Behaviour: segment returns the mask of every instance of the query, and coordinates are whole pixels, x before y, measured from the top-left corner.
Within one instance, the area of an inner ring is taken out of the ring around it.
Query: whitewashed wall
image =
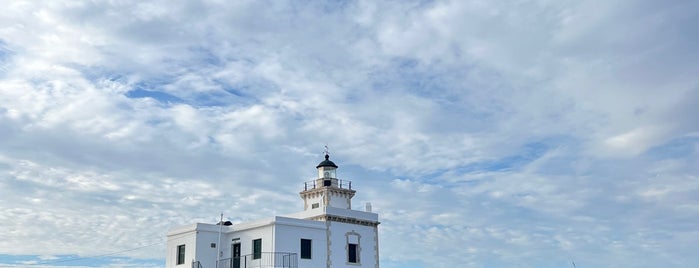
[[[335,222],[330,222],[330,245],[332,266],[333,268],[344,267],[349,267],[356,268],[360,267],[365,268],[377,268],[377,255],[375,227],[343,223]],[[360,260],[360,264],[351,264],[347,263],[347,239],[346,234],[352,232],[359,233],[360,239],[359,244]]]
[[[312,206],[315,203],[319,204],[319,207],[314,209],[314,210],[321,209],[326,206],[323,203],[323,196],[320,194],[317,195],[312,196],[314,197],[310,197],[304,202],[306,202],[305,207],[306,205],[305,210],[309,210],[313,209]]]
[[[171,231],[168,237],[166,249],[167,250],[166,263],[166,268],[190,268],[193,260],[199,260],[204,267],[215,267],[216,254],[217,248],[211,248],[211,243],[217,243],[218,237],[218,229],[214,225],[197,223],[192,225],[185,226]],[[177,253],[177,246],[185,244],[185,262],[180,265],[176,265]]]
[[[249,255],[253,253],[253,240],[258,239],[262,239],[262,252],[274,252],[274,227],[271,221],[265,225],[247,226],[243,225],[239,226],[234,225],[233,229],[234,231],[226,234],[223,243],[226,248],[223,258],[231,258],[231,254],[232,244],[238,242],[241,244],[241,256]],[[253,261],[257,262],[258,260]]]
[[[337,193],[335,192],[329,191],[328,194],[330,195],[329,198],[329,207],[341,208],[346,209],[350,209],[350,200],[346,195]]]
[[[326,267],[327,257],[327,244],[325,222],[294,219],[278,217],[275,227],[276,244],[274,249],[278,252],[289,252],[297,254],[298,264],[298,268],[307,268]],[[300,238],[312,240],[311,255],[311,259],[300,259]]]

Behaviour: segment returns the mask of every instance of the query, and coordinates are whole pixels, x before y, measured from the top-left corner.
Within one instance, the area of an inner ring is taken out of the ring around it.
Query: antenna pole
[[[218,268],[220,260],[221,254],[222,256],[221,245],[221,237],[223,222],[223,213],[220,214],[219,230],[218,237],[217,252],[218,250],[217,256],[216,263],[215,267]]]

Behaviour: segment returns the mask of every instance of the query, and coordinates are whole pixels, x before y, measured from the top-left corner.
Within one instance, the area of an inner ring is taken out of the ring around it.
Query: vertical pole
[[[215,267],[218,268],[220,260],[221,254],[222,254],[221,247],[221,237],[223,222],[223,213],[221,213],[220,217],[219,228],[218,239],[217,250],[217,254],[216,263]]]

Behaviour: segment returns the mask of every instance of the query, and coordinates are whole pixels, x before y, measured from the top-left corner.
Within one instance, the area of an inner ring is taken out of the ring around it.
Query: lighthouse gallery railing
[[[238,257],[222,259],[219,262],[218,268],[298,268],[297,253],[273,252],[262,252],[259,254],[251,254]]]

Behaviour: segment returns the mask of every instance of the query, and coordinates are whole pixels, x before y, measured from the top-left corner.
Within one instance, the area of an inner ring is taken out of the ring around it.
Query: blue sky
[[[222,211],[234,223],[302,210],[298,193],[322,159],[323,146],[328,144],[340,178],[353,181],[355,206],[369,201],[380,216],[381,267],[571,267],[574,260],[577,267],[699,267],[699,176],[699,37],[699,3],[695,1],[239,1],[102,1],[9,1],[0,14],[0,267],[163,267],[165,234],[170,227],[196,222],[215,222]]]

